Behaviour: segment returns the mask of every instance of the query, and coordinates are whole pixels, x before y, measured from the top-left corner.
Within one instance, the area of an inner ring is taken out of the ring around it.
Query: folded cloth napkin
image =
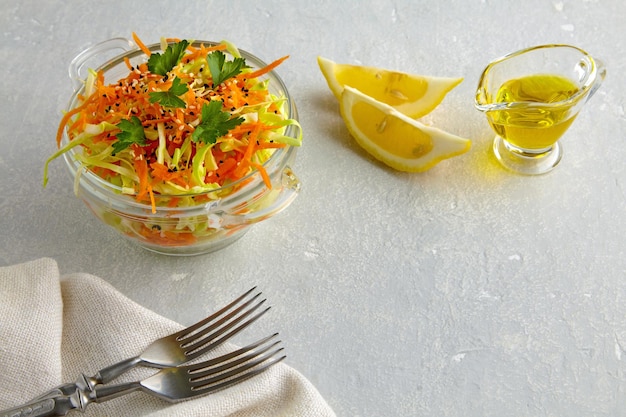
[[[75,381],[81,373],[91,375],[106,366],[139,354],[148,344],[183,327],[144,308],[124,296],[102,279],[88,274],[80,273],[61,276],[54,260],[42,258],[31,262],[0,268],[0,410],[17,406],[62,383]],[[101,404],[88,406],[85,416],[151,416],[155,417],[204,416],[258,417],[263,416],[335,416],[333,412],[312,384],[298,372],[284,363],[280,363],[257,376],[225,390],[194,399],[172,404],[139,391]],[[215,356],[232,350],[236,347],[228,343],[216,348]],[[131,371],[125,378],[132,378],[148,369]]]

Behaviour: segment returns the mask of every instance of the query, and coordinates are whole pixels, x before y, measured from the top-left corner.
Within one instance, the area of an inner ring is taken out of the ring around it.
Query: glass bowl
[[[122,189],[81,166],[74,156],[81,151],[79,145],[62,155],[73,181],[75,193],[91,210],[96,217],[131,241],[148,250],[162,254],[185,256],[212,252],[228,246],[244,235],[253,224],[266,220],[289,206],[298,194],[301,184],[291,167],[295,160],[297,147],[289,146],[277,149],[263,165],[271,181],[271,188],[267,187],[259,171],[255,171],[235,182],[209,192],[175,196],[186,200],[186,204],[181,207],[169,207],[164,203],[173,197],[155,194],[155,206],[137,201],[133,195],[123,194]],[[97,69],[103,70],[106,83],[112,83],[128,74],[127,59],[134,65],[147,59],[145,54],[126,39],[115,38],[94,46],[78,55],[70,65],[70,76],[76,83],[76,88],[68,106],[68,110],[78,105],[83,92],[82,75],[88,61],[118,49],[127,51],[114,57]],[[287,98],[284,108],[286,118],[297,120],[296,107],[281,78],[273,70],[259,79],[269,79],[269,89],[272,94],[283,95]],[[238,50],[251,68],[260,68],[268,65],[246,51]],[[299,127],[292,125],[286,127],[285,136],[297,137]],[[194,41],[193,46],[217,44],[209,41]],[[161,51],[160,43],[147,46],[152,51]],[[61,147],[70,140],[64,133]]]

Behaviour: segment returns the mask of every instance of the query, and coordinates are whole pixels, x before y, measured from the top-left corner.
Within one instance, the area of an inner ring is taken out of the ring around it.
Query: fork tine
[[[259,374],[275,364],[285,359],[287,355],[280,355],[284,348],[282,347],[274,349],[281,341],[277,341],[256,352],[253,350],[248,354],[236,360],[211,369],[200,372],[189,370],[189,383],[191,391],[194,396],[206,394],[220,390],[228,387]]]
[[[253,377],[263,372],[270,367],[280,362],[286,358],[286,355],[278,357],[267,357],[260,360],[254,366],[264,361],[262,365],[255,368],[251,367],[247,367],[246,369],[240,370],[240,374],[229,379],[228,378],[224,378],[217,381],[213,381],[212,386],[207,384],[203,386],[192,388],[198,395],[202,395],[212,393],[229,387],[239,383],[245,380]]]
[[[210,327],[188,337],[189,338],[193,337],[193,340],[181,343],[181,348],[185,348],[185,355],[188,359],[192,359],[208,351],[227,340],[244,329],[257,320],[268,311],[272,307],[267,307],[248,319],[241,322],[257,310],[266,300],[262,300],[252,307],[230,321],[234,315],[240,313],[243,308],[247,307],[249,303],[245,304],[231,314]],[[214,329],[222,324],[224,326],[216,330]]]
[[[214,348],[238,333],[260,318],[263,315],[270,310],[270,306],[266,308],[254,316],[241,324],[227,333],[218,338],[214,338],[216,335],[211,334],[198,343],[194,344],[193,349],[185,352],[186,355],[190,360]],[[227,328],[219,332],[221,333],[229,328]],[[205,342],[206,338],[209,341]]]
[[[239,350],[235,352],[227,358],[221,357],[221,362],[208,364],[206,363],[202,363],[190,366],[188,370],[192,381],[197,381],[232,369],[236,366],[261,356],[282,342],[279,340],[265,346],[255,344],[253,348],[247,347]],[[266,340],[268,341],[272,338],[268,338]]]
[[[193,372],[201,370],[203,368],[212,367],[233,359],[240,355],[258,347],[266,343],[272,339],[278,336],[278,332],[257,341],[246,346],[220,356],[215,358],[210,359],[196,364],[186,365],[186,369],[187,369]]]
[[[180,346],[187,346],[193,344],[196,340],[201,338],[210,332],[230,321],[233,317],[236,317],[230,325],[231,327],[257,309],[267,300],[263,299],[246,311],[239,317],[236,316],[253,303],[262,294],[260,293],[255,296],[234,310],[215,322],[202,329],[197,329],[178,336],[176,340],[183,342]],[[186,341],[191,338],[193,340]]]
[[[224,307],[220,310],[216,312],[202,320],[182,330],[175,334],[176,338],[185,338],[190,334],[200,329],[209,323],[213,321],[231,309],[245,298],[257,288],[255,286],[239,297]]]

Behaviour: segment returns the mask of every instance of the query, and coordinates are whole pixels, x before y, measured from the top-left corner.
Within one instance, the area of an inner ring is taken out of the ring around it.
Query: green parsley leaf
[[[207,60],[213,81],[213,85],[214,87],[220,84],[226,80],[239,74],[243,68],[247,68],[244,58],[234,58],[233,61],[226,61],[226,55],[221,51],[215,51],[207,55]]]
[[[171,87],[165,92],[151,92],[149,95],[149,100],[151,104],[157,102],[166,107],[182,108],[186,108],[186,103],[182,99],[178,97],[188,91],[188,85],[181,83],[181,81],[178,77],[174,77]]]
[[[180,62],[185,53],[185,51],[189,44],[187,40],[184,40],[168,46],[163,54],[156,53],[152,53],[149,58],[147,63],[149,71],[155,74],[166,76],[165,75],[170,71]]]
[[[203,105],[201,113],[201,123],[195,129],[192,135],[193,142],[202,142],[206,144],[212,144],[216,143],[217,139],[225,135],[231,130],[243,122],[245,118],[239,117],[230,119],[230,113],[222,110],[222,102],[215,100]]]
[[[122,131],[116,135],[118,140],[119,141],[113,143],[113,155],[125,149],[133,144],[145,145],[145,135],[143,126],[139,118],[132,116],[130,121],[125,119],[121,120],[116,126]]]

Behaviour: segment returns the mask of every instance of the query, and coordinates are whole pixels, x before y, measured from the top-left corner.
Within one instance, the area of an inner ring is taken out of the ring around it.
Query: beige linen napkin
[[[56,262],[50,259],[39,259],[27,263],[0,268],[0,410],[14,407],[62,383],[74,381],[80,373],[91,375],[99,369],[138,354],[151,342],[184,327],[148,310],[128,299],[100,278],[83,273],[60,276]],[[74,412],[70,414],[90,416],[151,416],[156,417],[201,416],[213,417],[308,416],[322,417],[335,415],[313,385],[297,371],[281,362],[265,372],[238,385],[204,397],[173,404],[140,392],[99,404],[91,404],[85,413]],[[143,368],[124,376],[127,380],[155,372]],[[226,343],[215,350],[215,355],[226,353],[236,347]]]

